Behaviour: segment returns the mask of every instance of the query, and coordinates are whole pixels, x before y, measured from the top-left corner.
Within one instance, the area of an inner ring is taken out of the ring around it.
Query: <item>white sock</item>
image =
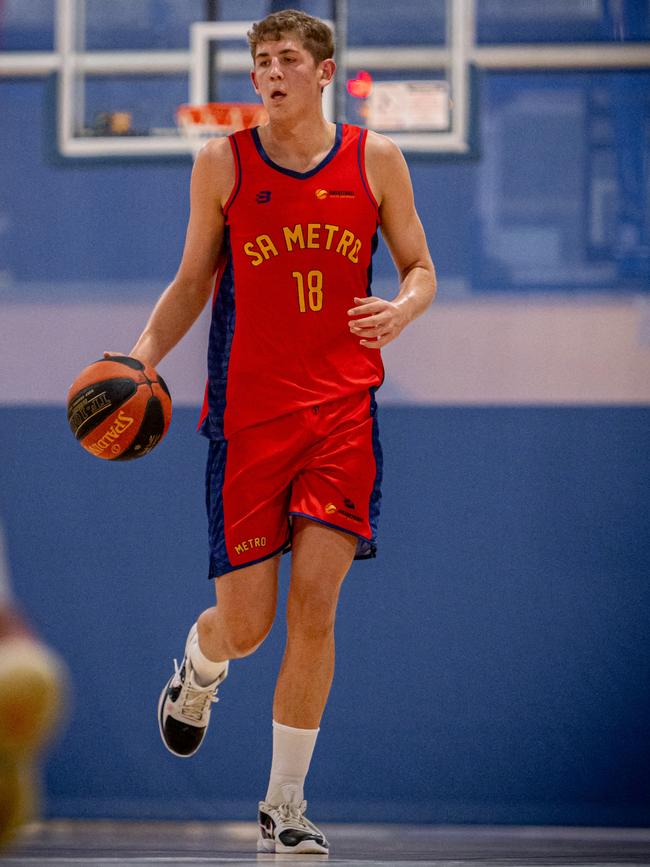
[[[265,801],[270,804],[276,806],[284,802],[286,798],[283,794],[282,788],[287,785],[295,787],[297,802],[302,801],[304,794],[304,782],[309,768],[319,729],[303,729],[290,727],[279,723],[273,720],[273,756],[269,784]]]
[[[197,633],[190,644],[189,655],[194,674],[194,678],[199,686],[208,686],[216,681],[224,671],[228,665],[228,661],[213,661],[207,658],[202,652],[199,646]]]

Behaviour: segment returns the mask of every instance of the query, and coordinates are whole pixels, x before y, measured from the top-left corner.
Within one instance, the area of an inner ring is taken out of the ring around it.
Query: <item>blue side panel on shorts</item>
[[[228,557],[225,536],[225,529],[223,499],[223,487],[225,478],[228,444],[223,438],[210,441],[206,469],[206,507],[208,519],[208,532],[210,551],[210,563],[208,579],[228,572],[233,567]]]
[[[377,412],[377,403],[375,397],[376,388],[369,389],[370,395],[370,412],[372,419],[372,443],[376,466],[376,474],[370,498],[369,511],[369,518],[371,533],[371,542],[359,538],[355,559],[368,559],[376,556],[378,523],[381,505],[381,487],[383,472],[383,455],[379,435]]]
[[[214,303],[209,336],[208,353],[208,412],[199,430],[201,434],[211,439],[224,439],[223,421],[226,404],[226,394],[228,369],[235,326],[235,299],[233,266],[228,227],[225,228],[224,247],[227,260]]]
[[[370,412],[372,419],[372,443],[376,466],[376,473],[369,505],[369,519],[371,534],[371,542],[359,538],[355,559],[368,559],[376,557],[378,524],[381,502],[381,486],[383,471],[383,455],[380,442],[377,415],[377,405],[375,397],[377,387],[369,388],[370,398]],[[378,225],[371,242],[371,256],[367,271],[367,296],[372,295],[373,258],[378,246]],[[370,195],[366,187],[366,192]]]

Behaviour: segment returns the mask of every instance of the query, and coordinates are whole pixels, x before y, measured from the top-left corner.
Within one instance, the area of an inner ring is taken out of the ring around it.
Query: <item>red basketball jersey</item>
[[[234,188],[225,207],[226,223],[224,253],[216,282],[208,354],[208,379],[200,430],[210,438],[230,437],[237,430],[307,407],[380,385],[384,374],[379,350],[363,348],[349,330],[347,311],[354,306],[353,298],[370,294],[372,257],[377,245],[378,207],[366,179],[364,149],[367,131],[339,123],[333,148],[316,168],[301,174],[275,164],[265,153],[256,128],[229,136],[237,174]]]

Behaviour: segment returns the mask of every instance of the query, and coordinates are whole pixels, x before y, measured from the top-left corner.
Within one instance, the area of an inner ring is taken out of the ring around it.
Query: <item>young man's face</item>
[[[261,98],[271,118],[301,112],[316,99],[320,105],[321,90],[331,81],[335,68],[334,60],[329,59],[317,64],[313,56],[303,45],[296,33],[281,33],[281,40],[258,43],[256,50],[254,68],[251,77],[256,92]]]

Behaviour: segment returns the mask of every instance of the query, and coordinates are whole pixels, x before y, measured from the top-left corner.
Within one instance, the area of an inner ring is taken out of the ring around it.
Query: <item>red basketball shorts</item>
[[[211,578],[275,556],[291,548],[291,516],[302,516],[351,534],[358,538],[356,559],[375,557],[377,525],[381,495],[382,458],[378,435],[374,389],[291,413],[270,421],[238,431],[228,440],[210,440],[206,477],[206,497],[209,525]]]

